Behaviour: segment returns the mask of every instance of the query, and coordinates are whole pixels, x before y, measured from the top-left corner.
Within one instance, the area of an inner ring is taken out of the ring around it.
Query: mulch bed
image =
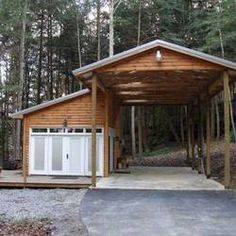
[[[41,236],[52,235],[52,231],[53,229],[49,221],[47,220],[37,220],[33,221],[25,220],[19,221],[1,220],[0,223],[0,236],[30,236],[32,235],[37,236]]]
[[[212,177],[217,178],[215,179],[222,183],[223,183],[224,177],[224,142],[222,141],[217,141],[219,142],[214,142],[211,147],[211,163]],[[231,155],[231,167],[232,187],[235,188],[236,186],[236,143],[231,143],[230,149]]]
[[[141,164],[137,158],[133,159],[130,159],[129,164],[132,166],[138,166],[136,165],[155,167],[155,166],[162,167],[172,167],[170,166],[179,167],[185,167],[187,166],[186,159],[186,152],[184,149],[180,148],[178,149],[174,148],[174,150],[169,152],[169,153],[157,155],[155,156],[145,156],[142,161]]]

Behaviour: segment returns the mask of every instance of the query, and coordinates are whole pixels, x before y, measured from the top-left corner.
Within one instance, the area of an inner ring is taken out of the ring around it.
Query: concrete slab
[[[131,174],[113,174],[109,177],[100,179],[97,184],[97,189],[121,189],[154,190],[224,190],[224,186],[221,184],[211,179],[207,179],[204,174],[199,174],[195,171],[188,167],[130,167]]]
[[[236,194],[230,191],[160,191],[146,190],[88,190],[81,204],[81,217],[88,230],[89,236],[121,236],[125,235],[132,236],[224,236],[235,236],[236,228]]]

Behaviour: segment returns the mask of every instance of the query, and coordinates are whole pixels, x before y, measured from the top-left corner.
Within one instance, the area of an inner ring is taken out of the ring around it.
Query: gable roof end
[[[236,70],[236,63],[214,56],[195,50],[175,44],[171,43],[161,40],[156,40],[142,45],[123,52],[96,62],[80,68],[78,69],[73,70],[73,75],[77,76],[90,72],[97,69],[111,64],[120,61],[124,59],[138,54],[153,48],[160,47],[167,49],[187,55],[200,59],[231,69]]]
[[[17,119],[22,119],[24,115],[40,110],[44,108],[50,107],[50,106],[58,104],[62,102],[64,102],[80,96],[90,93],[90,90],[88,89],[84,89],[77,92],[73,93],[70,94],[53,100],[46,102],[43,103],[26,109],[20,111],[10,115],[12,118]]]

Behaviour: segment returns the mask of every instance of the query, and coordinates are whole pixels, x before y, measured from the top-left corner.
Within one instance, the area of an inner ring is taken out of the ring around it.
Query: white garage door
[[[72,175],[87,176],[91,175],[91,128],[32,128],[30,131],[30,156],[29,161],[30,167],[30,174],[60,175]],[[97,176],[103,176],[103,131],[100,127],[97,130]]]

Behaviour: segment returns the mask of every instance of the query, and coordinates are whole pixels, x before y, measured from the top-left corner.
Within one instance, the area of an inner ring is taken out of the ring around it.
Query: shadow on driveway
[[[89,190],[82,201],[81,208],[81,212],[82,220],[87,227],[90,236],[117,236],[121,235],[134,236],[153,236],[183,236],[187,235],[196,236],[236,236],[236,194],[230,191],[176,191],[122,190]]]

